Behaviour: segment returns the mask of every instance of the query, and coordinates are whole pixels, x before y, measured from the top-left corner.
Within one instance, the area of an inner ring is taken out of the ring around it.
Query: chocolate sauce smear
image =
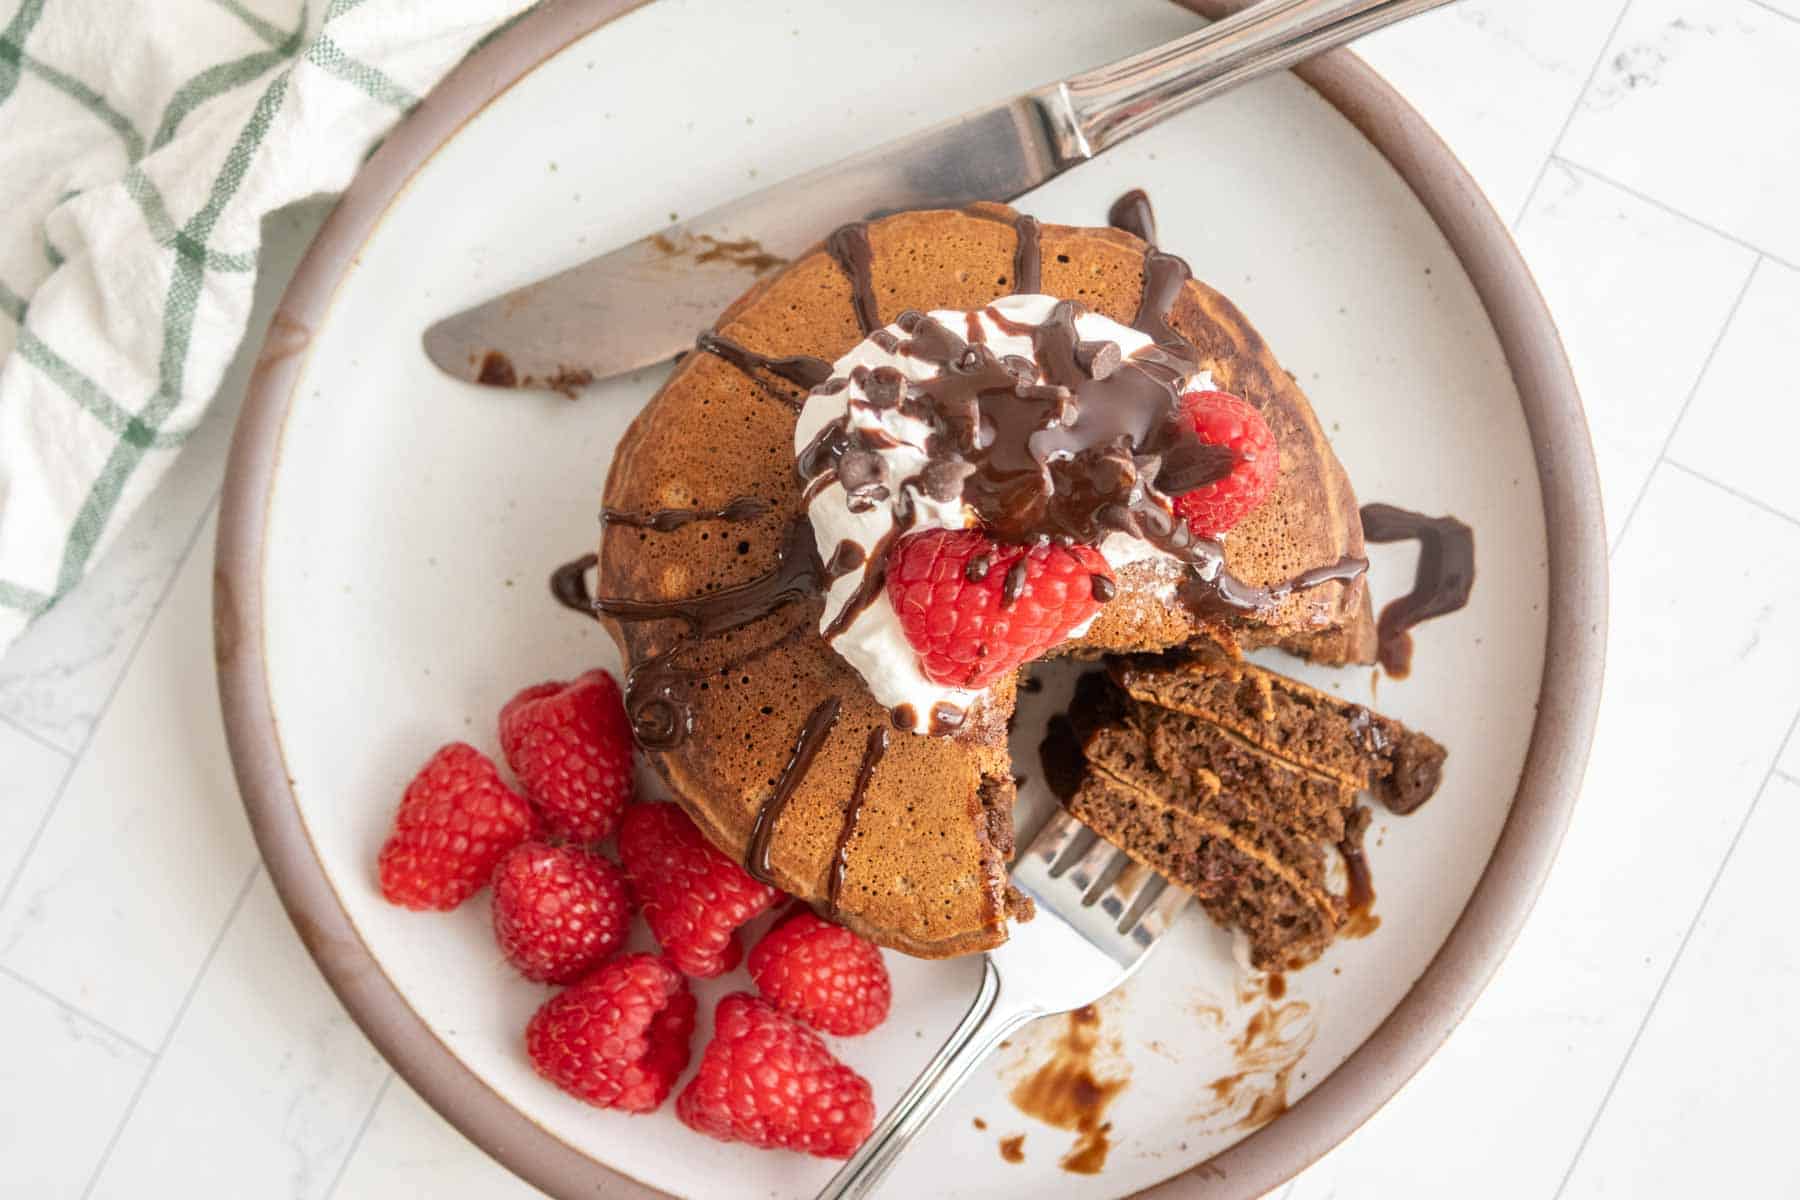
[[[819,751],[835,726],[841,712],[841,697],[831,696],[819,703],[808,716],[797,736],[793,750],[776,783],[775,788],[759,809],[752,830],[746,856],[745,869],[751,876],[768,885],[774,886],[770,856],[772,835],[782,813],[810,769]]]
[[[840,896],[848,869],[849,848],[857,829],[861,809],[875,770],[888,749],[890,737],[888,728],[878,725],[870,730],[849,801],[845,809],[835,847],[828,881],[827,898],[829,912],[835,918],[840,910]]]
[[[598,554],[589,553],[565,563],[555,569],[550,578],[549,584],[552,595],[560,605],[590,617],[594,615],[593,600],[587,584],[586,573],[598,565]]]
[[[1474,541],[1471,527],[1450,516],[1432,517],[1387,504],[1365,505],[1361,511],[1365,539],[1376,544],[1417,539],[1421,548],[1412,591],[1383,607],[1378,620],[1378,658],[1385,672],[1392,678],[1405,678],[1410,672],[1413,645],[1410,630],[1424,621],[1459,610],[1467,604],[1475,580]]]
[[[494,350],[488,352],[481,360],[477,375],[478,382],[486,385],[509,388],[517,386],[518,378],[514,367],[509,357],[500,351]]]
[[[593,611],[623,622],[675,620],[686,626],[686,634],[665,650],[633,667],[627,678],[626,703],[639,742],[648,749],[665,750],[681,743],[692,730],[693,714],[688,693],[695,674],[675,664],[680,652],[691,644],[760,620],[787,604],[814,595],[819,590],[821,569],[810,524],[798,518],[787,528],[774,566],[767,572],[742,583],[685,599],[655,601],[602,596],[593,601]]]
[[[637,512],[608,508],[602,509],[602,525],[616,525],[644,529],[660,533],[668,533],[692,523],[700,521],[746,522],[761,516],[770,510],[769,502],[753,497],[742,497],[716,509],[665,509]]]
[[[881,327],[872,282],[872,252],[868,238],[867,222],[854,222],[839,228],[826,238],[825,247],[847,276],[851,285],[853,306],[864,334],[870,334]]]

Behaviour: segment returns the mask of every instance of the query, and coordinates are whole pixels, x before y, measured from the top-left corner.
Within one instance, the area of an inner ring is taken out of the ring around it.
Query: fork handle
[[[931,1061],[873,1131],[860,1149],[818,1194],[818,1200],[856,1200],[871,1193],[909,1143],[999,1042],[1044,1013],[1040,1008],[1004,995],[1000,973],[990,956],[984,955],[981,985],[971,1007]]]

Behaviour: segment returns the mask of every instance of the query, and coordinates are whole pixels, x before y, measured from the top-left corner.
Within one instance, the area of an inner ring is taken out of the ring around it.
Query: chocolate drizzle
[[[1223,571],[1212,583],[1210,594],[1189,596],[1190,602],[1203,611],[1214,597],[1230,607],[1242,610],[1255,610],[1270,607],[1298,591],[1304,591],[1333,581],[1349,583],[1365,574],[1369,566],[1367,558],[1345,554],[1332,563],[1309,569],[1286,581],[1265,587],[1250,585]]]
[[[1163,349],[1172,353],[1185,365],[1192,365],[1192,349],[1170,324],[1173,307],[1183,287],[1192,278],[1191,269],[1184,259],[1152,247],[1146,255],[1144,265],[1144,284],[1138,312],[1132,323],[1133,327],[1146,334]]]
[[[650,749],[668,749],[680,743],[692,729],[693,717],[688,692],[696,673],[676,665],[677,656],[689,645],[762,619],[789,603],[817,593],[821,570],[810,525],[802,518],[788,525],[773,568],[749,580],[708,593],[678,600],[639,600],[611,597],[596,598],[592,606],[595,612],[622,622],[677,620],[686,627],[686,634],[665,650],[631,668],[627,682],[626,703],[639,743]]]
[[[1387,504],[1364,505],[1361,515],[1366,541],[1384,543],[1413,539],[1421,544],[1413,590],[1383,607],[1378,620],[1378,657],[1383,668],[1392,678],[1405,678],[1410,671],[1413,645],[1410,630],[1423,621],[1461,609],[1468,602],[1475,578],[1474,543],[1471,527],[1450,516],[1431,517]]]
[[[774,886],[770,856],[772,835],[783,811],[803,781],[822,746],[835,726],[841,711],[841,697],[831,696],[820,702],[808,716],[796,738],[794,747],[776,782],[774,789],[758,810],[751,833],[744,866],[751,876],[768,885]]]
[[[881,327],[872,282],[872,252],[868,237],[867,222],[853,222],[839,228],[826,238],[825,248],[850,280],[853,306],[863,333],[869,335]]]
[[[887,561],[897,533],[891,529],[878,540],[864,567],[863,574],[854,591],[823,631],[823,636],[828,643],[840,635],[881,593],[886,583]]]
[[[824,581],[829,584],[862,566],[866,560],[864,551],[860,544],[852,540],[844,539],[839,542],[832,556],[824,565]]]
[[[1030,294],[1041,292],[1041,255],[1039,222],[1029,215],[1018,214],[1013,222],[1017,238],[1014,258],[1013,277],[1013,292]],[[976,328],[971,321],[971,329]]]
[[[550,591],[559,604],[590,617],[594,615],[592,597],[586,582],[586,573],[598,564],[598,554],[589,553],[565,563],[555,569],[550,578]]]
[[[1001,357],[989,346],[970,342],[928,314],[909,310],[897,319],[904,338],[898,352],[941,369],[935,376],[915,383],[894,372],[868,371],[860,381],[865,398],[853,402],[877,411],[892,408],[928,426],[931,467],[900,486],[961,496],[989,535],[1002,542],[1030,545],[1048,538],[1092,546],[1116,529],[1135,533],[1178,555],[1198,545],[1155,483],[1166,462],[1210,461],[1217,479],[1235,464],[1208,455],[1179,411],[1179,385],[1193,365],[1160,350],[1131,357],[1097,379],[1089,367],[1107,362],[1101,354],[1077,355],[1077,303],[1060,301],[1041,325],[1016,325],[1033,343],[1033,358]],[[802,472],[816,477],[834,451],[838,460],[868,450],[869,431],[839,425],[803,453]],[[1006,320],[990,308],[990,319]]]
[[[752,350],[715,332],[701,333],[696,342],[697,350],[714,355],[747,374],[762,370],[805,389],[810,389],[824,383],[832,374],[831,364],[819,358],[803,355],[772,357]]]
[[[1156,225],[1152,206],[1146,193],[1141,189],[1132,189],[1119,197],[1110,208],[1108,214],[1108,225],[1132,234],[1151,246],[1157,243]]]
[[[858,772],[836,841],[827,886],[828,910],[834,918],[840,912],[840,896],[848,869],[849,848],[858,827],[859,816],[874,772],[889,746],[889,730],[878,724],[868,734]]]
[[[753,497],[741,497],[718,509],[685,509],[675,508],[636,512],[607,508],[602,511],[602,525],[615,525],[644,529],[660,533],[668,533],[694,522],[705,521],[746,522],[761,516],[770,510],[769,502]]]

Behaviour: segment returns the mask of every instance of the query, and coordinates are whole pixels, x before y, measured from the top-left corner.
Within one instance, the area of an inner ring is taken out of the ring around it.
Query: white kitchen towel
[[[0,649],[77,583],[173,461],[206,409],[243,335],[250,312],[263,215],[300,198],[344,189],[377,140],[484,37],[529,6],[529,0],[21,0],[0,2],[0,312]]]

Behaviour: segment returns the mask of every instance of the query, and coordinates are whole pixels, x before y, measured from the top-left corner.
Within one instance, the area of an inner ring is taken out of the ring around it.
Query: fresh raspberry
[[[677,1097],[676,1114],[689,1127],[720,1140],[745,1142],[758,1147],[797,1150],[828,1158],[848,1158],[868,1136],[875,1116],[869,1082],[834,1057],[817,1035],[749,993],[734,993],[721,1000],[715,1013],[713,1040],[706,1046],[698,1072]]]
[[[923,673],[933,682],[965,688],[982,688],[1061,643],[1073,629],[1092,616],[1111,593],[1112,571],[1095,548],[1044,543],[1028,546],[995,543],[979,530],[934,530],[908,535],[895,546],[888,564],[887,591],[906,637],[915,650]]]
[[[613,960],[545,1002],[532,1017],[525,1034],[526,1050],[537,1072],[564,1090],[595,1106],[646,1113],[660,1106],[689,1062],[697,1006],[684,977],[660,958],[649,954],[632,954]]]
[[[493,918],[496,937],[507,959],[527,978],[540,982],[565,983],[575,979],[617,952],[627,939],[631,909],[629,895],[622,872],[612,862],[577,847],[528,842],[514,848],[503,857],[494,873]]]
[[[702,978],[716,976],[735,967],[743,955],[735,930],[773,905],[783,893],[754,879],[740,866],[710,844],[686,814],[672,803],[634,805],[627,810],[619,834],[619,850],[628,878],[650,928],[670,961],[686,974]]]
[[[864,1033],[880,1025],[890,1011],[891,983],[879,948],[865,939],[802,908],[774,926],[748,954],[748,972],[765,999],[780,1011],[826,1033],[847,1037]]]
[[[584,843],[600,842],[616,829],[621,811],[633,796],[631,728],[616,681],[603,670],[592,670],[567,683],[546,683],[523,689],[500,711],[500,738],[507,761],[543,817],[550,835]]]
[[[1269,426],[1254,405],[1227,392],[1199,391],[1184,394],[1181,399],[1182,411],[1190,420],[1203,443],[1230,448],[1236,460],[1229,475],[1172,498],[1175,511],[1186,519],[1193,532],[1208,538],[1228,531],[1265,500],[1275,485],[1279,462],[1278,446]]]
[[[504,783],[492,761],[469,744],[457,742],[440,748],[406,787],[391,833],[378,857],[381,892],[390,902],[411,909],[452,910],[488,882],[497,862],[509,849],[537,833],[537,820],[527,802]]]

